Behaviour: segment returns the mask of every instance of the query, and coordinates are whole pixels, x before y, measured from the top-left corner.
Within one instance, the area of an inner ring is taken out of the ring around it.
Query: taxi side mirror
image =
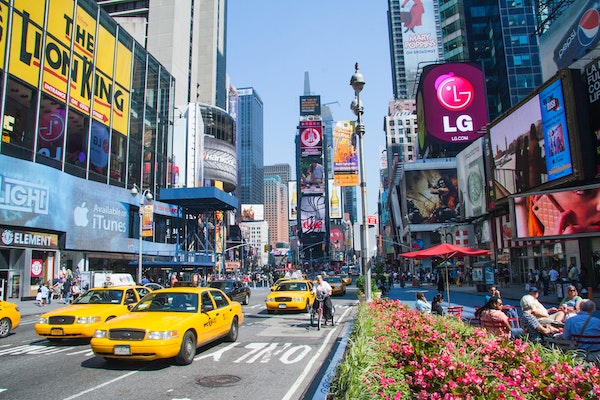
[[[201,308],[201,310],[204,314],[205,313],[209,311],[212,311],[214,308],[212,304],[203,304]]]

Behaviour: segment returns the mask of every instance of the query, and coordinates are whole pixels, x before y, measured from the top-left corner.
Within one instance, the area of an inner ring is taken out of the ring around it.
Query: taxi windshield
[[[151,293],[143,298],[130,312],[182,312],[195,313],[198,309],[198,295],[195,293],[178,293],[163,292],[161,293]]]
[[[91,289],[86,292],[79,297],[73,304],[120,304],[122,300],[123,294],[123,290],[97,290]]]
[[[304,282],[283,282],[278,286],[277,291],[306,291],[306,283]]]

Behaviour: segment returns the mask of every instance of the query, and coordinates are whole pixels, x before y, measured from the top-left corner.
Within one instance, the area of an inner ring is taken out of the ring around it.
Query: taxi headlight
[[[107,338],[108,336],[108,331],[106,330],[96,330],[94,333],[93,337],[96,338]]]
[[[101,322],[101,320],[102,320],[100,316],[91,316],[89,317],[78,317],[76,321],[77,324],[88,324]]]
[[[172,330],[170,331],[150,331],[147,336],[147,340],[161,340],[174,339],[179,337],[178,331],[176,330]]]
[[[40,324],[47,324],[49,320],[47,317],[41,317],[40,316],[38,324],[39,323]]]

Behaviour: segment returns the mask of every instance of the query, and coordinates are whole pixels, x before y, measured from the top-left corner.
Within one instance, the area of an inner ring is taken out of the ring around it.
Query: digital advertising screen
[[[489,127],[492,152],[492,163],[494,178],[494,191],[497,199],[530,190],[573,173],[573,162],[571,157],[569,133],[565,108],[565,99],[563,95],[561,80],[557,79],[515,109],[505,117]]]
[[[515,196],[512,203],[515,223],[515,234],[517,239],[557,236],[563,237],[568,236],[597,236],[600,231],[600,215],[597,211],[600,204],[600,185],[590,185],[566,190],[542,192],[536,194],[524,196]]]
[[[437,169],[409,170],[405,171],[406,198],[407,204],[407,216],[410,224],[440,223],[456,221],[460,218],[459,208],[458,185],[456,168],[452,169]]]

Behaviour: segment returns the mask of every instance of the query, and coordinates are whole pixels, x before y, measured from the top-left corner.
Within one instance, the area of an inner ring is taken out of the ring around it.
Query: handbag
[[[549,346],[558,348],[564,351],[574,350],[578,350],[578,344],[575,340],[571,339],[564,339],[561,337],[550,336],[546,338],[546,342]],[[592,315],[589,315],[580,332],[579,335],[582,335],[585,330],[591,319]]]

